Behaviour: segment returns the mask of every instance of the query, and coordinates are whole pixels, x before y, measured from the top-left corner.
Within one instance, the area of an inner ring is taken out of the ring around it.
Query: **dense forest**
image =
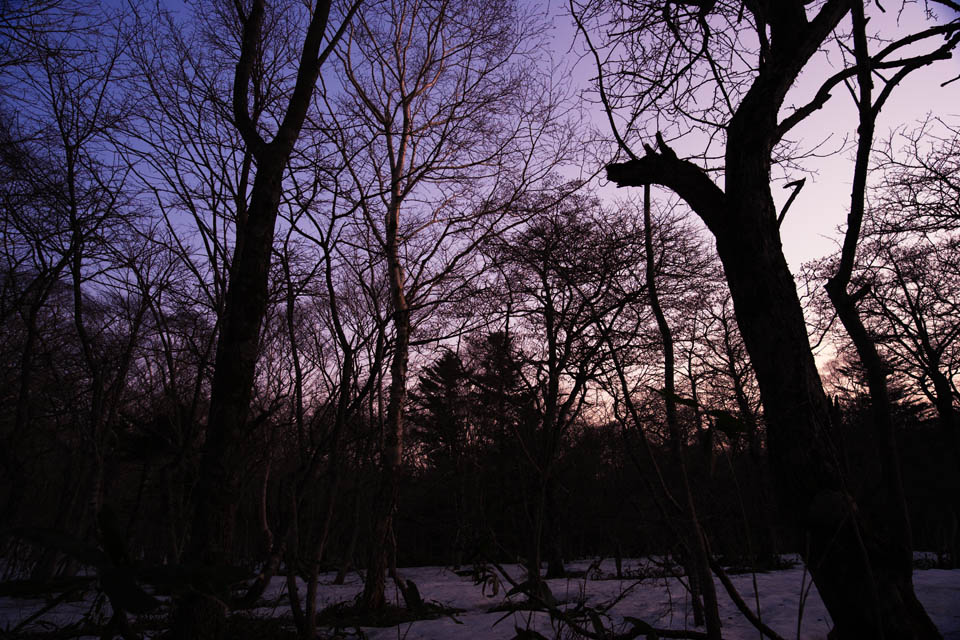
[[[397,566],[446,565],[482,576],[496,563],[520,563],[529,600],[550,608],[542,584],[578,557],[673,556],[687,578],[701,637],[721,638],[716,588],[729,588],[723,567],[775,568],[785,553],[801,553],[841,637],[939,638],[912,589],[912,550],[930,551],[940,568],[960,567],[960,127],[956,114],[938,114],[888,130],[876,125],[883,107],[907,77],[921,74],[930,91],[955,91],[960,6],[950,0],[890,7],[858,0],[574,1],[556,8],[509,0],[243,0],[188,3],[0,2],[0,403],[0,576],[5,586],[68,584],[94,574],[113,611],[102,637],[136,637],[127,618],[151,610],[159,593],[174,594],[166,624],[175,638],[223,638],[231,613],[253,605],[272,579],[285,579],[298,637],[317,638],[316,586],[321,571],[362,572],[365,587],[352,606],[362,616],[384,611],[395,583],[412,611],[424,604]],[[822,142],[789,137],[830,101],[852,100],[858,115],[840,135],[852,186],[849,201],[819,205],[804,199],[805,178],[815,174]],[[836,251],[790,272],[781,247],[780,223],[817,205],[843,212]]]

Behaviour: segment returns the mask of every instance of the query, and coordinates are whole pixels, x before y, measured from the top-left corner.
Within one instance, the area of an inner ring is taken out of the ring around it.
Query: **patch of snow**
[[[401,568],[402,577],[415,582],[424,600],[463,611],[433,620],[416,621],[389,628],[363,628],[369,640],[447,640],[453,637],[490,640],[514,637],[515,627],[535,629],[548,638],[564,639],[577,637],[564,623],[552,619],[542,611],[490,612],[491,607],[504,603],[511,585],[502,581],[493,596],[492,584],[476,585],[470,577],[459,576],[449,569],[437,567]],[[585,573],[584,577],[546,581],[562,609],[572,609],[580,603],[595,607],[615,602],[601,619],[608,628],[626,629],[624,616],[639,618],[652,625],[665,628],[694,628],[691,606],[681,577],[649,577],[663,573],[659,559],[625,560],[622,567],[624,576],[648,576],[637,579],[609,579],[616,573],[612,559],[597,565],[589,561],[569,562],[567,570]],[[789,640],[823,640],[832,624],[818,593],[800,564],[790,569],[755,574],[758,596],[754,595],[753,574],[730,576],[743,598],[755,612],[758,600],[761,620]],[[917,595],[946,640],[960,640],[960,570],[915,570],[914,579]],[[760,635],[739,612],[716,581],[725,640],[759,640]],[[355,598],[362,590],[362,581],[356,573],[350,575],[344,585],[332,585],[334,574],[322,574],[318,594],[318,609]],[[79,621],[92,610],[93,596],[84,601],[63,603],[30,625],[36,631]],[[0,598],[0,629],[10,629],[46,605],[42,600]],[[257,616],[289,616],[284,578],[275,578],[263,598],[270,604],[254,611]],[[516,564],[503,567],[516,581],[521,579],[522,571]],[[400,593],[390,584],[389,597],[395,603],[402,604]],[[306,592],[300,582],[301,599]]]

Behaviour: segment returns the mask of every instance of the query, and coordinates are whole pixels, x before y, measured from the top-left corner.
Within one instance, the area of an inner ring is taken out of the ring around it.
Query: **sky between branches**
[[[857,113],[855,104],[846,89],[841,85],[826,106],[809,117],[787,137],[801,142],[803,150],[817,149],[816,156],[804,159],[801,164],[806,173],[798,170],[774,177],[774,197],[781,208],[791,192],[781,186],[806,176],[806,183],[786,216],[781,235],[785,254],[793,272],[797,275],[803,263],[823,257],[839,249],[850,199]],[[945,82],[960,75],[960,59],[955,57],[913,73],[897,87],[878,118],[876,140],[879,145],[898,129],[914,129],[929,116],[960,124],[960,80],[940,86]],[[554,59],[561,65],[571,65],[574,90],[587,93],[592,104],[586,107],[586,119],[609,137],[609,125],[602,108],[591,93],[596,72],[592,57],[584,56],[585,46],[577,39],[566,0],[550,0],[547,10],[553,17]],[[822,55],[817,56],[788,95],[782,113],[789,113],[791,105],[802,105],[813,96],[823,80],[840,68],[840,57],[831,53],[830,62]],[[886,12],[874,17],[874,24],[887,34],[905,34],[931,24],[922,19],[921,7],[915,4],[900,12],[900,0],[882,3]],[[604,198],[611,200],[623,194],[600,178],[596,182]],[[938,19],[945,20],[952,18],[947,9],[938,8]],[[643,153],[638,144],[635,153]],[[691,145],[690,153],[697,152]]]

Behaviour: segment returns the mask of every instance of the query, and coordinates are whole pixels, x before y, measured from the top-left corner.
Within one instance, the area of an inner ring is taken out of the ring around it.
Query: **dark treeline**
[[[604,148],[576,119],[572,91],[558,84],[545,54],[550,24],[512,2],[210,3],[168,13],[138,5],[111,13],[81,1],[0,3],[0,403],[0,570],[4,581],[48,582],[109,567],[130,569],[104,589],[114,612],[109,631],[129,636],[126,615],[140,610],[118,594],[133,582],[164,585],[178,596],[172,624],[180,638],[221,637],[228,611],[256,603],[270,578],[286,578],[299,637],[316,637],[316,586],[321,571],[363,572],[366,587],[355,606],[366,613],[384,608],[386,580],[394,580],[414,609],[417,601],[395,568],[427,563],[469,568],[492,562],[520,562],[537,598],[541,576],[561,577],[573,557],[671,556],[689,577],[698,619],[718,638],[712,576],[725,566],[775,568],[784,552],[810,553],[810,529],[776,468],[807,451],[771,447],[770,373],[789,363],[753,364],[765,334],[781,329],[744,320],[749,288],[734,285],[733,232],[680,182],[686,170],[665,139],[610,174],[618,184],[666,186],[681,196],[601,201],[586,178],[569,179]],[[825,441],[848,498],[873,506],[891,469],[877,414],[890,425],[914,548],[935,552],[939,567],[960,565],[960,296],[957,126],[950,120],[897,130],[865,155],[872,179],[857,227],[858,254],[845,249],[804,268],[810,342],[828,346],[822,361],[829,412],[811,445]],[[602,97],[608,114],[634,98],[623,76]],[[692,2],[674,18],[692,30],[717,4]],[[922,62],[948,57],[956,39],[956,21],[930,31],[948,42]],[[571,5],[583,34],[606,13],[592,5]],[[714,196],[727,207],[742,185],[728,157],[728,193]],[[848,51],[850,70],[870,63],[860,45]],[[854,3],[829,1],[824,9],[855,17]],[[700,215],[719,241],[720,256],[689,209]],[[731,146],[743,117],[730,113]],[[747,1],[748,14],[768,15]]]

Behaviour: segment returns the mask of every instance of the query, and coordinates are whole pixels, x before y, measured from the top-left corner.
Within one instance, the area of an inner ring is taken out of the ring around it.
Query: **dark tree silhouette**
[[[626,304],[629,295],[621,291],[622,279],[639,258],[639,239],[620,235],[624,228],[588,194],[565,194],[563,187],[554,194],[538,197],[528,204],[534,212],[526,225],[502,238],[492,246],[491,258],[504,275],[502,313],[510,317],[513,335],[523,346],[523,381],[534,401],[535,415],[517,429],[516,442],[526,460],[524,466],[527,473],[527,524],[531,541],[526,556],[529,581],[539,582],[541,559],[546,556],[549,578],[565,576],[560,545],[557,466],[569,432],[589,405],[588,391],[603,367],[602,342],[594,330],[596,313],[613,315]]]
[[[386,607],[385,589],[391,548],[390,542],[399,493],[405,437],[404,418],[410,349],[430,312],[463,294],[453,282],[463,282],[478,248],[515,222],[509,204],[549,171],[567,148],[564,140],[544,154],[545,141],[555,139],[561,118],[553,95],[539,87],[527,92],[541,73],[534,66],[543,25],[513,2],[484,3],[473,0],[445,0],[437,3],[397,2],[363,14],[336,53],[347,89],[329,104],[329,126],[355,190],[371,251],[383,260],[389,291],[392,342],[385,426],[364,589],[359,605],[369,611]]]
[[[713,233],[732,295],[738,323],[757,375],[768,429],[768,449],[782,513],[806,534],[804,556],[835,625],[834,636],[939,637],[913,592],[908,548],[903,537],[890,531],[899,514],[881,508],[869,514],[856,508],[856,499],[847,488],[831,438],[829,406],[810,350],[801,305],[780,244],[779,219],[770,188],[773,151],[792,128],[824,104],[834,86],[856,75],[861,66],[902,70],[948,57],[955,43],[956,22],[931,28],[911,40],[948,36],[947,44],[917,57],[893,59],[903,44],[891,43],[865,61],[842,70],[827,80],[811,101],[781,119],[780,112],[788,91],[816,52],[851,12],[851,1],[830,0],[811,9],[802,1],[725,3],[708,2],[640,3],[619,9],[621,41],[630,56],[606,87],[601,67],[601,94],[624,152],[630,151],[614,120],[614,107],[629,104],[629,124],[668,103],[706,133],[723,130],[724,185],[721,189],[697,161],[682,158],[659,132],[643,156],[608,166],[608,177],[619,186],[663,185],[683,198]],[[738,41],[755,27],[753,65],[733,63]],[[698,72],[713,80],[713,101],[700,99]],[[648,85],[634,81],[645,73],[655,74],[659,81]],[[725,42],[716,37],[715,27],[734,39]],[[643,43],[657,39],[664,46],[648,49]]]
[[[235,16],[240,26],[240,52],[235,71],[233,90],[233,120],[256,166],[246,211],[238,212],[237,236],[217,344],[206,438],[203,449],[191,539],[186,556],[191,563],[213,568],[229,560],[240,487],[240,469],[236,469],[237,449],[244,441],[260,341],[260,330],[267,304],[267,287],[276,221],[287,163],[299,136],[323,65],[361,3],[354,2],[333,35],[326,33],[332,3],[322,0],[310,9],[294,86],[272,139],[265,140],[260,108],[251,109],[250,99],[258,67],[258,57],[263,51],[262,35],[267,8],[264,0],[255,0],[249,10],[237,3]],[[180,600],[175,623],[178,638],[221,638],[225,621],[224,597],[198,591]]]

